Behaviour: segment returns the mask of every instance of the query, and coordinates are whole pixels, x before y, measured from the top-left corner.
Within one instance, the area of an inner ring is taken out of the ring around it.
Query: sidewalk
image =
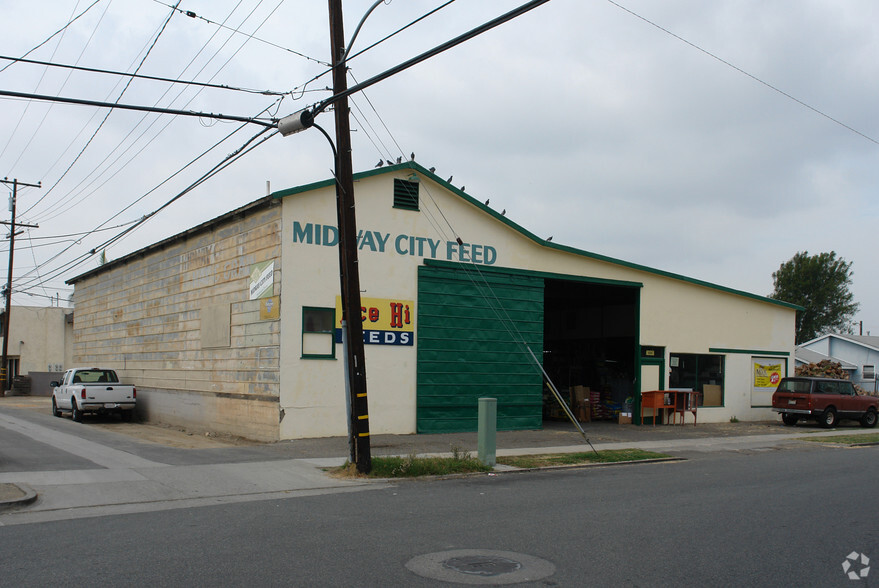
[[[80,454],[88,457],[77,469],[0,472],[0,525],[175,508],[336,492],[358,491],[387,487],[392,481],[339,479],[329,476],[322,468],[344,464],[348,451],[346,438],[339,437],[261,444],[197,435],[147,424],[124,424],[96,419],[83,425],[61,422],[56,430],[54,420],[29,418],[19,411],[44,410],[40,400],[18,401],[14,410],[0,412],[0,426],[65,451],[75,433]],[[828,431],[811,424],[787,427],[778,422],[754,423],[718,423],[676,426],[639,426],[600,422],[584,424],[585,433],[596,449],[638,448],[683,456],[718,451],[738,451],[782,446],[797,438],[875,432],[846,421],[842,427]],[[585,451],[591,449],[572,423],[547,422],[542,430],[497,432],[498,456]],[[424,435],[375,435],[371,437],[371,455],[446,455],[455,450],[477,453],[477,433],[453,433]],[[0,403],[0,408],[10,408],[10,403]]]

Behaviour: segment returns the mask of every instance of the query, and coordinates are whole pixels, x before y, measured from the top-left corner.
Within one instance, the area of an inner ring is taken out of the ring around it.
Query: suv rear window
[[[809,381],[783,379],[778,388],[777,391],[782,392],[791,392],[796,393],[809,394],[811,390],[811,382]]]

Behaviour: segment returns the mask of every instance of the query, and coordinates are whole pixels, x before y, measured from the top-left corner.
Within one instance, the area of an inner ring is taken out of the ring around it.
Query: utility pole
[[[14,179],[10,182],[7,177],[1,181],[7,185],[12,184],[13,190],[10,205],[11,217],[9,238],[10,242],[8,276],[5,292],[5,313],[3,325],[2,364],[0,368],[0,381],[2,381],[4,391],[11,388],[11,380],[8,376],[8,349],[9,329],[11,314],[11,301],[13,269],[14,240],[16,233],[16,223],[15,225],[17,190],[18,186],[33,187],[41,188],[41,184],[28,184]],[[37,227],[37,225],[31,225],[21,224],[22,227]]]
[[[359,473],[368,473],[371,469],[368,409],[358,260],[352,159],[347,90],[347,70],[345,56],[345,43],[341,0],[328,0],[329,6],[330,36],[333,71],[333,94],[344,96],[334,104],[336,143],[337,147],[336,176],[337,212],[339,228],[339,243],[341,294],[343,319],[347,333],[347,367],[350,391],[350,423],[349,430],[351,454],[350,459]]]

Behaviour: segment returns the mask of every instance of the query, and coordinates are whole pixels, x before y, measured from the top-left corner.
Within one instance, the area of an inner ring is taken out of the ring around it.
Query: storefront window
[[[335,314],[335,308],[326,308],[303,307],[302,358],[335,359],[335,338],[334,334]]]
[[[724,356],[720,355],[670,353],[670,365],[669,388],[675,388],[690,389],[699,392],[699,406],[723,406],[723,364]]]

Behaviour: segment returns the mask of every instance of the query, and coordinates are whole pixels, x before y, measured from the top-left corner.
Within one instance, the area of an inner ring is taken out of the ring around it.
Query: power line
[[[24,121],[32,103],[28,102],[22,114],[8,138],[0,154],[1,159],[12,141],[21,125]],[[44,115],[35,131],[31,133],[27,143],[21,151],[10,169],[14,169],[28,148],[45,121],[52,106],[43,114]],[[48,71],[47,69],[42,72],[34,90],[37,91],[42,84]],[[64,32],[52,52],[52,59],[57,52],[66,33],[66,28]],[[106,15],[106,7],[104,13]],[[102,13],[101,19],[104,17]]]
[[[93,255],[97,250],[102,249],[122,238],[178,199],[205,181],[218,173],[270,138],[274,133],[265,138],[257,144],[245,150],[246,147],[262,134],[270,130],[266,128],[250,139],[241,147],[231,154],[227,155],[222,161],[181,192],[176,195],[159,208],[135,221],[128,228],[93,248],[89,251],[69,261],[52,271],[52,275],[44,279],[50,280],[81,264]],[[243,125],[198,156],[137,200],[105,221],[108,222],[132,206],[188,167],[242,129]],[[64,249],[43,263],[41,267],[52,262],[73,247],[69,246]],[[40,283],[34,284],[35,280],[31,280],[22,286],[22,288],[31,288],[38,287]],[[28,272],[22,278],[26,277],[32,272]]]
[[[421,16],[391,33],[360,51],[348,57],[347,61],[351,60],[380,44],[384,42],[449,5],[456,0],[448,0],[447,2]],[[293,88],[292,93],[299,93],[301,97],[305,92],[324,91],[332,91],[329,87],[322,90],[306,90],[307,86],[332,71],[332,69],[328,69],[323,72],[311,78],[304,83]],[[324,65],[331,67],[330,63]]]
[[[117,217],[158,189],[163,185],[181,173],[228,139],[244,127],[243,123],[242,125],[217,142],[174,173],[128,205],[113,215],[90,232],[95,232],[103,227],[103,225]],[[42,265],[50,263],[67,251],[71,249],[72,245],[67,247],[49,259],[45,261]],[[261,114],[269,109],[264,109],[258,114]],[[132,221],[132,223],[123,223],[126,224],[131,224],[139,221]],[[22,277],[26,277],[31,272],[29,272]]]
[[[205,82],[190,81],[154,76],[94,68],[88,67],[11,57],[0,55],[0,60],[7,60],[11,61],[86,72],[105,74],[155,81],[217,89],[221,89],[272,96],[281,96],[290,94],[290,92],[282,92],[270,90],[260,90],[244,88],[222,84],[213,84]]]
[[[81,150],[70,164],[55,182],[37,202],[29,210],[38,204],[53,191],[76,164],[91,144],[102,128],[112,113],[112,108],[106,114]],[[136,75],[147,59],[165,30],[173,14],[173,10],[168,15],[137,67],[134,72]],[[116,99],[115,103],[119,102],[134,80],[130,77]],[[178,0],[177,5],[183,0]]]
[[[311,57],[302,53],[282,46],[260,38],[252,34],[248,34],[220,23],[217,23],[207,18],[197,14],[193,11],[179,9],[177,6],[171,6],[158,0],[152,1],[170,8],[188,17],[201,20],[205,22],[247,37],[250,39],[263,43],[317,63],[325,66],[330,67],[329,63]]]
[[[134,154],[112,175],[99,186],[87,194],[79,198],[76,202],[69,204],[66,210],[89,197],[132,162],[136,156],[140,154],[148,146],[172,124],[173,119],[166,121],[165,125]],[[133,148],[135,143],[143,137],[159,120],[155,119],[140,134],[125,150],[118,153],[111,165],[119,161],[129,150]],[[203,45],[196,54],[183,69],[177,79],[178,80],[192,65],[197,57],[207,48],[210,43],[221,29],[217,29]],[[232,39],[231,34],[195,74],[193,77],[198,77],[208,66],[213,60]],[[98,174],[88,185],[94,184],[100,176],[106,174],[109,168],[98,173],[98,170],[117,149],[114,148],[96,167],[89,175]],[[231,60],[247,43],[249,39],[244,41],[238,49],[216,71],[208,80],[209,83],[220,73]],[[134,126],[134,128],[119,143],[120,147],[132,134],[134,130],[147,118],[146,113]],[[61,201],[70,199],[76,197],[71,194],[70,193],[43,213],[48,214],[54,209],[61,205]],[[261,0],[247,15],[242,21],[241,25],[247,22],[257,9],[262,2]],[[242,2],[239,0],[226,17],[224,23],[230,19]],[[154,103],[153,106],[157,106],[170,90],[172,86],[169,86]],[[200,88],[186,103],[185,107],[194,101],[205,88]],[[280,6],[280,2],[264,21],[257,26],[254,32],[258,31],[275,11]],[[168,104],[172,104],[183,95],[184,89],[181,89],[179,93]],[[74,191],[88,179],[88,176],[78,183],[73,189]],[[86,186],[80,193],[80,194],[88,188]]]
[[[773,85],[750,73],[728,61],[676,34],[671,31],[612,0],[606,0],[611,4],[682,42],[729,67],[806,108],[821,116],[875,144],[879,144],[879,141],[829,115]]]
[[[203,118],[251,123],[271,128],[276,126],[278,119],[274,118],[265,120],[257,118],[210,113],[133,105],[118,103],[112,103],[83,99],[25,93],[5,90],[0,90],[0,96],[62,103],[89,106],[95,106],[103,108],[127,110]]]
[[[63,27],[48,37],[42,42],[30,50],[25,53],[22,57],[25,57],[38,49],[50,41],[55,36],[64,31],[68,27],[85,14],[93,7],[102,0],[96,0],[91,4],[85,10],[75,17],[67,22]],[[0,69],[0,73],[11,67],[12,63],[11,63]]]
[[[473,38],[522,15],[548,2],[550,0],[532,0],[520,6],[475,28],[393,67],[368,79],[362,83],[350,87],[320,102],[312,111],[315,116],[340,100],[369,87]]]

